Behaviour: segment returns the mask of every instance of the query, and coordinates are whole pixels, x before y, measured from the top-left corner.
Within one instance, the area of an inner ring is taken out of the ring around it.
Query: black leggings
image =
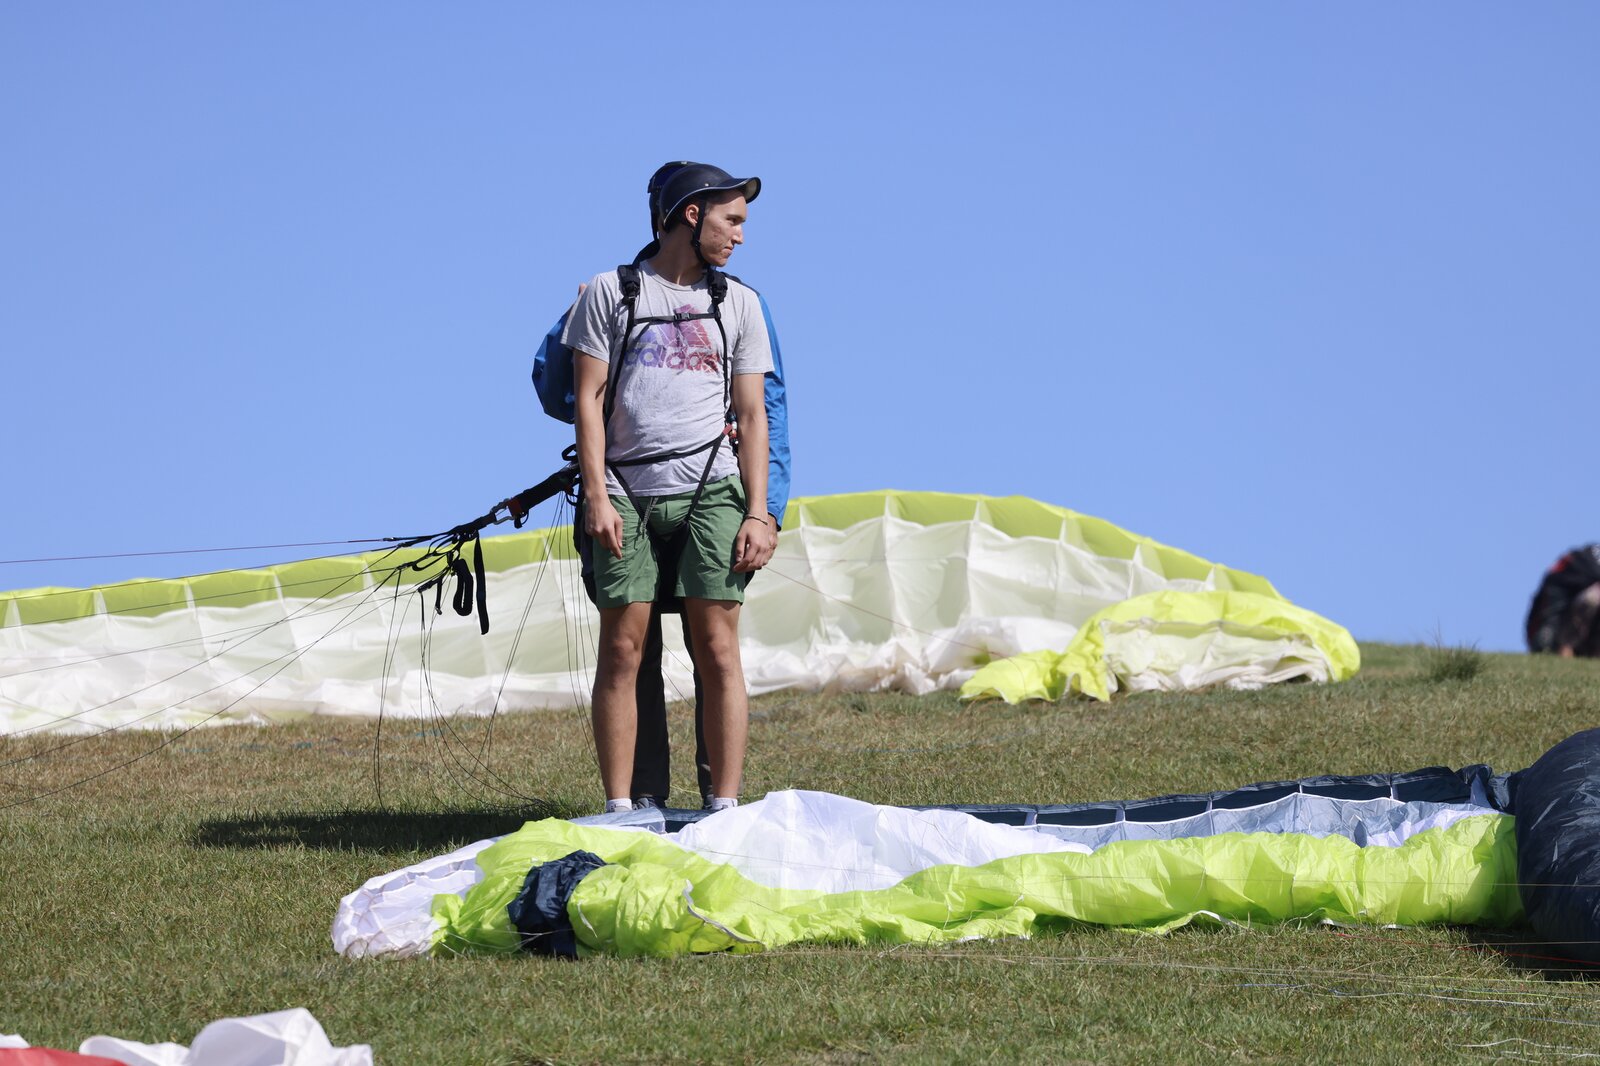
[[[653,609],[642,653],[636,687],[637,721],[633,774],[630,795],[634,798],[649,797],[665,807],[670,793],[670,755],[667,726],[665,683],[662,667],[663,652],[662,613],[659,606]],[[709,802],[712,792],[712,782],[703,724],[703,689],[699,673],[694,670],[694,687],[696,750],[695,759],[702,806]],[[686,614],[680,614],[689,655],[693,664],[693,647]]]

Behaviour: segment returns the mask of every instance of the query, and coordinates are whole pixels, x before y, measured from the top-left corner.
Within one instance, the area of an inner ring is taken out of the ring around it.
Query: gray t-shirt
[[[723,431],[725,407],[721,336],[713,319],[635,326],[632,341],[623,357],[613,416],[607,428],[607,464],[664,453],[690,450],[710,442]],[[596,276],[573,306],[561,341],[572,349],[610,363],[628,319],[615,269]],[[765,323],[756,293],[731,278],[720,311],[732,355],[732,375],[766,374],[773,366]],[[669,283],[644,263],[640,265],[640,292],[635,304],[637,318],[710,311],[710,296],[703,279],[688,287]],[[621,468],[635,496],[655,496],[694,491],[699,483],[709,452],[704,451],[678,459]],[[722,444],[708,478],[714,480],[739,473],[731,448]],[[624,494],[613,472],[607,471],[608,494]]]

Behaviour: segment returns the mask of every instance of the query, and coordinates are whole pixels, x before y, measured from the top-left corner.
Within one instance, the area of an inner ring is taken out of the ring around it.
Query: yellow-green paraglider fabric
[[[583,849],[609,863],[581,880],[566,906],[581,954],[652,955],[765,950],[796,942],[921,943],[1032,935],[1080,923],[1161,933],[1198,919],[1253,923],[1324,919],[1350,923],[1421,925],[1439,923],[1508,926],[1521,921],[1513,818],[1487,813],[1419,833],[1397,847],[1359,846],[1345,837],[1258,833],[1113,843],[1090,854],[1057,853],[1015,856],[976,867],[936,866],[914,874],[888,889],[836,893],[766,887],[656,835],[549,820],[530,824],[484,851],[477,859],[486,877],[465,895],[436,896],[433,952],[516,951],[520,942],[506,912],[531,867]]]
[[[1343,681],[1357,673],[1360,663],[1359,649],[1346,629],[1318,615],[1279,598],[1249,592],[1233,591],[1192,592],[1168,590],[1128,599],[1098,611],[1080,629],[1064,651],[1035,651],[1014,656],[982,666],[961,688],[962,699],[998,698],[1014,704],[1028,700],[1058,700],[1073,692],[1104,701],[1113,690],[1106,658],[1106,628],[1115,623],[1143,621],[1158,631],[1164,626],[1175,631],[1197,626],[1224,624],[1269,634],[1304,636],[1328,662],[1330,680]]]

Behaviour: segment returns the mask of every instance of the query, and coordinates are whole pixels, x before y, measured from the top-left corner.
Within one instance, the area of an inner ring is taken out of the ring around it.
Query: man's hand
[[[608,497],[601,496],[596,500],[585,500],[585,532],[618,559],[622,559],[623,525],[621,517]]]
[[[735,559],[733,569],[736,573],[753,572],[762,568],[769,562],[777,546],[777,534],[770,516],[747,517],[741,525],[735,541]]]

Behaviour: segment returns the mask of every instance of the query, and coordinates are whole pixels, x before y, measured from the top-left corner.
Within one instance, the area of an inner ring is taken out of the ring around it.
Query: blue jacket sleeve
[[[780,526],[788,504],[791,480],[791,467],[787,398],[783,367],[778,337],[766,299],[758,295],[767,330],[774,369],[765,375],[765,402],[769,431],[769,460],[768,509]]]

